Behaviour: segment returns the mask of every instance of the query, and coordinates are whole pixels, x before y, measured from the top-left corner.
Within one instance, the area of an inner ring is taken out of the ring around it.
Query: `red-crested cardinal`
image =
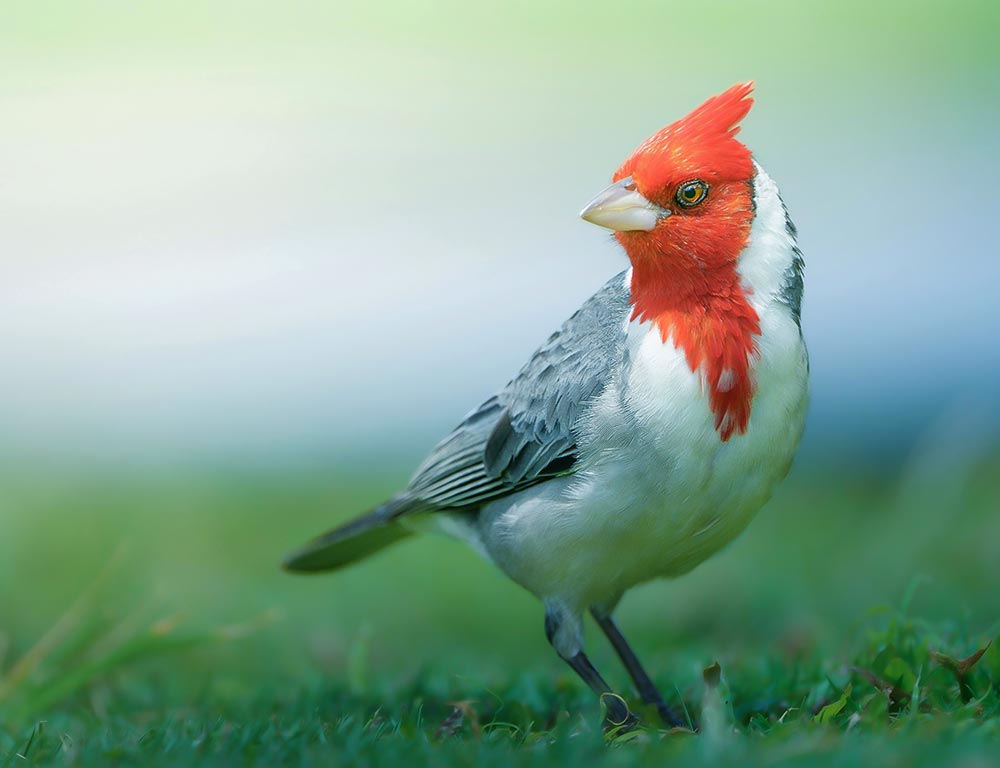
[[[589,610],[618,653],[646,704],[654,705],[668,725],[679,724],[610,616],[627,589],[654,578],[680,576],[735,539],[788,472],[803,431],[808,395],[808,359],[799,321],[804,267],[794,228],[774,182],[735,137],[752,104],[752,83],[735,85],[647,139],[615,172],[612,183],[583,208],[581,218],[612,230],[632,266],[611,279],[551,336],[507,385],[470,414],[430,452],[405,489],[383,505],[323,535],[287,559],[285,567],[295,572],[339,569],[419,530],[435,529],[462,539],[545,604],[545,634],[561,658],[606,702],[608,724],[632,724],[635,718],[590,662],[583,650],[582,616]]]

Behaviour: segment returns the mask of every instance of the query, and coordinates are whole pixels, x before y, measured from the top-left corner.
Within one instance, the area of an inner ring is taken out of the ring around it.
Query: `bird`
[[[630,262],[551,335],[507,384],[470,413],[430,451],[405,488],[383,504],[317,537],[283,561],[291,572],[336,571],[418,532],[433,531],[459,538],[543,603],[545,636],[558,654],[604,703],[604,728],[633,728],[639,721],[623,697],[614,692],[584,652],[583,622],[589,612],[619,656],[641,700],[671,728],[685,723],[664,700],[612,616],[627,590],[650,580],[680,577],[736,539],[789,471],[804,429],[808,400],[809,360],[801,325],[804,264],[795,229],[777,186],[736,134],[753,103],[753,81],[734,85],[649,137],[613,172],[612,183],[582,208],[582,219],[610,230]]]

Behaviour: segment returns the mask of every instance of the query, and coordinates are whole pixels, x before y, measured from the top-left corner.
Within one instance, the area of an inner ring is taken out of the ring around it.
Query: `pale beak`
[[[638,192],[631,177],[627,177],[609,186],[592,199],[580,213],[581,218],[592,223],[617,231],[651,231],[659,221],[670,215],[670,211],[650,201]]]

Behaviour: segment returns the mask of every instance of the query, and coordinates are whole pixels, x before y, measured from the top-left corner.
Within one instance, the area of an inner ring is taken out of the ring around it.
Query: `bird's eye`
[[[709,189],[707,184],[699,180],[693,180],[680,185],[676,193],[676,199],[679,204],[684,207],[692,207],[702,202],[707,195]]]

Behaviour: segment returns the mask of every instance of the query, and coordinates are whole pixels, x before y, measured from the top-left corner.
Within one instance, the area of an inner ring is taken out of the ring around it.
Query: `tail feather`
[[[394,501],[375,509],[321,535],[287,557],[283,563],[283,569],[294,572],[314,572],[340,569],[366,557],[412,534],[411,530],[404,527],[398,522],[399,504]]]

